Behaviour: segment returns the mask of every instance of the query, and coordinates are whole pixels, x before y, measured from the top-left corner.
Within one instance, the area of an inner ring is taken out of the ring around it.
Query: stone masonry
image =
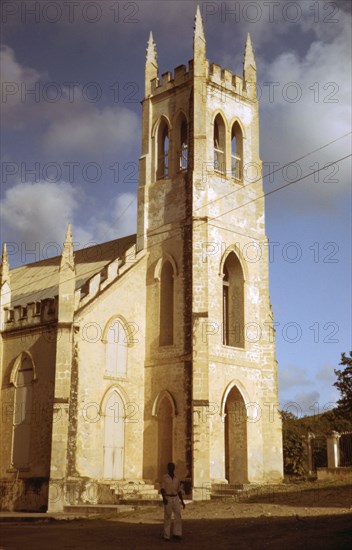
[[[145,97],[142,103],[142,148],[139,173],[137,234],[83,250],[74,252],[69,226],[61,256],[10,270],[5,248],[1,268],[0,320],[1,324],[1,422],[0,483],[5,508],[62,510],[70,504],[115,502],[129,485],[137,498],[154,497],[167,461],[173,461],[195,500],[207,498],[211,485],[279,482],[283,476],[281,423],[277,410],[278,395],[273,318],[269,294],[267,239],[265,229],[255,59],[249,34],[246,45],[242,77],[207,61],[203,22],[198,8],[195,19],[193,60],[159,77],[156,47],[151,33],[147,48],[145,78]]]

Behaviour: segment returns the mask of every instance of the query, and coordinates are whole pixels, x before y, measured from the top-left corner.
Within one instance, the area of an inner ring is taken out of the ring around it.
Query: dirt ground
[[[280,487],[261,489],[244,494],[239,498],[193,503],[188,503],[183,513],[183,541],[166,543],[161,539],[163,511],[162,507],[140,509],[136,511],[86,519],[62,520],[48,520],[27,523],[0,523],[0,550],[60,550],[69,549],[82,550],[139,549],[174,548],[211,550],[230,549],[278,549],[282,550],[323,549],[343,550],[352,548],[352,484],[306,484],[284,485]]]

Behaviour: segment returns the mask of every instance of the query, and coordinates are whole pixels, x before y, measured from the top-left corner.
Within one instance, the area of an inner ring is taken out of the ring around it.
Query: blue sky
[[[4,2],[1,9],[2,33],[1,60],[2,79],[1,202],[1,238],[7,242],[11,267],[60,252],[67,222],[72,221],[75,242],[81,247],[134,233],[136,229],[136,196],[141,136],[141,105],[144,88],[144,67],[146,43],[151,29],[157,45],[160,74],[192,59],[193,21],[197,2],[191,1],[148,1]],[[271,243],[270,290],[277,329],[277,356],[279,364],[280,405],[294,411],[321,412],[337,399],[337,393],[332,386],[341,352],[351,349],[351,192],[350,159],[334,162],[350,153],[351,136],[341,137],[351,131],[350,92],[351,7],[349,1],[248,2],[244,0],[231,2],[199,2],[206,31],[208,59],[241,75],[246,34],[250,31],[256,56],[260,101],[261,156],[265,174],[278,167],[275,176],[263,179],[266,194],[301,176],[312,175],[266,197],[266,230]],[[315,175],[312,171],[334,163]]]

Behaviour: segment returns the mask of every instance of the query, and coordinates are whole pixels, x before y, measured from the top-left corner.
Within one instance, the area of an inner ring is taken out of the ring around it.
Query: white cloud
[[[290,366],[280,369],[279,368],[280,388],[283,391],[288,390],[294,387],[305,385],[313,385],[312,381],[308,379],[306,369],[292,365],[288,365]]]
[[[281,410],[292,413],[299,417],[303,415],[311,415],[321,411],[319,402],[320,394],[318,391],[314,390],[310,391],[306,391],[302,390],[302,391],[296,393],[292,399],[281,400],[281,405],[280,403]]]
[[[1,81],[6,83],[7,82],[14,82],[19,84],[23,82],[27,83],[28,85],[32,84],[40,79],[41,74],[34,69],[21,66],[15,58],[14,50],[6,45],[1,45],[0,48],[1,76]]]
[[[28,90],[33,89],[43,75],[36,70],[22,65],[16,60],[14,50],[6,45],[0,45],[0,52],[1,80],[1,90],[2,94],[1,103],[1,112],[3,119],[3,125],[7,124],[16,129],[22,129],[26,118],[29,113],[28,106],[23,100],[23,95],[22,90]],[[30,101],[33,101],[32,95]]]
[[[51,183],[44,181],[33,183],[19,183],[6,191],[4,198],[0,204],[0,210],[3,223],[11,238],[11,242],[17,242],[20,247],[22,243],[28,244],[28,249],[36,243],[40,243],[41,250],[49,242],[62,243],[67,223],[73,220],[75,214],[80,206],[79,196],[82,191],[65,182]],[[90,240],[90,235],[84,229],[79,227],[76,231],[75,240],[86,242]]]
[[[262,91],[261,108],[261,123],[267,130],[267,135],[262,134],[262,157],[264,161],[278,161],[281,165],[288,161],[292,161],[313,150],[349,132],[351,115],[350,74],[350,52],[346,45],[350,43],[350,15],[345,13],[338,26],[317,24],[310,29],[316,33],[317,38],[311,43],[303,56],[288,49],[268,63],[260,63],[260,83]],[[326,184],[323,193],[317,192],[317,186],[312,184],[313,178],[309,178],[296,194],[292,194],[289,206],[295,208],[331,208],[331,195]],[[308,157],[306,161],[299,161],[303,176],[315,169],[349,154],[349,139],[348,137]],[[335,196],[341,196],[349,188],[348,161],[344,161],[338,165],[338,175],[329,179],[329,171],[325,171],[319,175],[319,183],[325,180],[335,179],[333,190]],[[264,82],[277,84],[272,89],[273,101],[269,101],[269,87],[263,85]],[[334,33],[327,34],[327,28],[335,28]],[[296,92],[298,100],[294,102]],[[314,197],[314,201],[308,200]]]
[[[61,117],[52,122],[43,139],[46,146],[51,152],[57,152],[69,154],[74,153],[83,153],[88,155],[92,153],[110,153],[123,150],[128,152],[136,144],[139,137],[139,128],[140,124],[138,116],[132,111],[124,107],[106,108],[100,111],[95,107],[87,106],[84,110],[80,109],[76,113],[71,109],[70,116],[65,118]]]
[[[58,83],[52,83],[46,74],[41,74],[37,70],[23,66],[16,60],[14,50],[3,44],[0,51],[0,57],[2,72],[2,99],[1,106],[5,124],[12,129],[24,130],[30,127],[30,131],[34,136],[36,127],[45,125],[46,132],[39,131],[44,148],[57,156],[62,155],[81,154],[90,155],[128,152],[139,143],[140,129],[140,118],[136,113],[124,106],[117,105],[112,107],[99,108],[99,103],[91,103],[86,100],[80,85],[76,87],[72,98],[72,90]],[[50,101],[50,90],[60,95],[58,101]],[[53,88],[45,88],[46,84],[54,84]],[[36,89],[36,94],[26,92]]]
[[[334,369],[338,367],[336,365],[334,366],[330,364],[326,364],[319,367],[318,375],[319,379],[320,380],[327,384],[332,385],[336,380],[336,376],[334,372]]]
[[[110,240],[136,233],[137,217],[137,207],[136,196],[132,193],[126,192],[117,196],[109,207],[108,211],[106,216],[97,218],[91,221],[95,229],[95,233],[99,242]]]
[[[2,232],[7,241],[12,243],[11,250],[15,251],[10,259],[11,265],[36,261],[47,255],[56,255],[62,244],[64,239],[67,223],[71,222],[73,229],[73,238],[77,248],[82,248],[89,243],[107,241],[131,234],[136,233],[136,196],[131,193],[123,193],[117,196],[112,203],[107,206],[106,210],[99,211],[99,215],[91,217],[87,214],[84,221],[78,222],[82,218],[81,214],[89,200],[83,189],[65,182],[51,183],[44,181],[33,183],[18,183],[6,191],[4,198],[0,204],[0,211],[2,222]],[[35,251],[35,256],[31,254],[24,255],[22,251]],[[91,200],[93,209],[97,210],[95,202]],[[47,245],[54,242],[57,246]]]
[[[333,383],[336,379],[334,372],[334,367],[330,364],[326,364],[308,371],[304,367],[290,366],[279,369],[279,385],[281,397],[281,408],[300,416],[301,413],[307,415],[318,414],[324,412],[333,408],[338,396],[337,390],[333,387]]]

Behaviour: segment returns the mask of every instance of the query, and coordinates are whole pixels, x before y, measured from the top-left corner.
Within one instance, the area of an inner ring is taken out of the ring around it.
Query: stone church
[[[1,436],[0,483],[3,509],[60,511],[71,505],[122,502],[129,489],[136,499],[154,498],[167,462],[174,461],[187,493],[194,499],[207,499],[215,488],[281,481],[283,472],[281,421],[278,412],[277,364],[268,277],[268,255],[259,146],[258,101],[256,97],[256,64],[249,35],[246,42],[243,75],[239,76],[207,60],[203,22],[198,8],[195,19],[193,60],[159,77],[156,47],[151,33],[147,48],[145,72],[145,97],[142,103],[142,145],[139,173],[137,234],[74,252],[71,230],[69,225],[61,256],[10,269],[5,247],[1,267]]]

